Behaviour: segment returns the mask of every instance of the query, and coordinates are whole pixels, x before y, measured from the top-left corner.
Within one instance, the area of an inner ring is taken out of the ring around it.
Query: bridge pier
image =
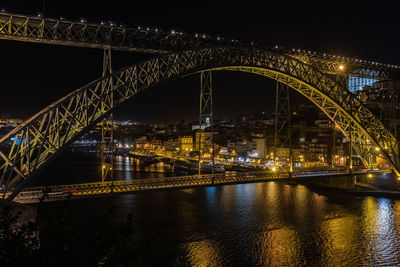
[[[309,186],[314,186],[321,187],[329,189],[333,189],[349,191],[373,191],[382,192],[386,191],[395,192],[400,192],[400,181],[395,177],[397,177],[394,173],[384,172],[380,172],[372,173],[374,172],[359,174],[349,171],[348,175],[326,176],[322,176],[314,178],[296,178],[296,182]]]
[[[395,191],[400,191],[400,182],[397,178],[397,176],[394,172],[388,173],[390,172],[378,173],[371,172],[370,174],[359,176],[358,175],[356,183],[360,186],[363,186],[372,189],[377,189]]]
[[[206,127],[210,129],[209,140],[211,144],[212,156],[212,172],[214,175],[214,164],[215,166],[214,157],[215,154],[214,149],[214,140],[213,107],[213,96],[212,89],[213,91],[212,80],[212,71],[201,71],[200,74],[200,94],[199,117],[199,124],[198,147],[199,151],[198,174],[201,175],[201,154],[203,150],[210,149],[206,145],[207,143],[206,136],[202,137]]]
[[[358,174],[351,174],[349,173],[348,175],[328,176],[323,176],[312,178],[298,178],[297,177],[296,182],[309,186],[316,186],[326,188],[344,190],[356,190],[357,187],[356,184]]]
[[[101,140],[102,144],[101,148],[102,174],[102,181],[108,180],[113,180],[113,168],[114,150],[113,141],[114,137],[113,132],[114,134],[113,127],[113,113],[111,113],[101,122]],[[103,65],[102,76],[103,78],[112,73],[111,54],[111,47],[107,45],[104,49],[103,58]]]

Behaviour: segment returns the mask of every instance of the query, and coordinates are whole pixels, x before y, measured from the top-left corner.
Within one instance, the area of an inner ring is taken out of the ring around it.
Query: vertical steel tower
[[[106,118],[102,120],[101,127],[102,125],[101,132],[101,139],[102,145],[101,143],[102,171],[102,181],[109,180],[113,180],[113,169],[112,167],[114,155],[113,156],[114,151],[113,142],[113,115],[111,112]],[[102,76],[103,78],[107,76],[112,74],[111,53],[111,47],[107,46],[104,50],[103,57],[103,67]],[[106,90],[106,84],[102,84],[102,90]]]
[[[202,164],[201,155],[203,149],[211,149],[205,145],[211,143],[212,155],[211,153],[212,161],[212,173],[214,173],[214,144],[213,129],[214,125],[213,116],[213,108],[212,85],[212,71],[201,71],[200,74],[200,91],[199,126],[199,138],[198,142],[199,150],[199,162],[198,171],[201,175],[201,162]],[[202,135],[207,127],[210,129],[210,135],[206,138],[210,140],[207,140],[204,136],[204,143],[202,140]]]
[[[289,88],[286,84],[276,81],[275,99],[274,128],[274,166],[277,167],[277,147],[283,147],[288,146],[289,150],[289,171],[291,172],[293,169],[292,143],[291,136],[291,118],[290,99]],[[280,135],[284,135],[284,139],[280,140]],[[286,134],[283,133],[286,128]]]

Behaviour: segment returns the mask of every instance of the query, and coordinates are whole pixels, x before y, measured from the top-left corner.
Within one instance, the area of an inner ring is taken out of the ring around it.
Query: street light
[[[343,71],[344,69],[344,65],[339,65],[339,67],[338,67],[340,71]]]

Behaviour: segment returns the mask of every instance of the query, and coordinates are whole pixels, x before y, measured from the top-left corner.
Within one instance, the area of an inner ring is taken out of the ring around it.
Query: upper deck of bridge
[[[48,17],[41,13],[34,15],[28,15],[0,10],[0,39],[48,44],[95,48],[103,49],[107,47],[117,50],[154,54],[164,54],[184,50],[199,49],[204,47],[223,46],[237,46],[243,48],[274,49],[278,53],[285,54],[298,59],[305,63],[312,65],[325,73],[334,74],[343,74],[380,80],[396,78],[400,77],[400,66],[353,58],[339,56],[299,49],[289,49],[281,47],[263,47],[255,42],[245,43],[234,39],[197,33],[192,34],[174,30],[164,30],[160,28],[143,26],[131,27],[118,22],[106,21],[90,22],[85,19],[71,20],[63,17],[55,18]]]

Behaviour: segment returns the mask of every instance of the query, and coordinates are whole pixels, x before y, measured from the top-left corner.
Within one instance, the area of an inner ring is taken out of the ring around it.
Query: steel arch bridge
[[[264,76],[286,84],[310,100],[326,114],[340,129],[346,137],[351,136],[352,144],[365,166],[369,165],[368,159],[374,149],[378,146],[382,154],[387,160],[396,174],[400,177],[399,152],[397,140],[371,112],[355,97],[347,89],[342,79],[336,79],[332,74],[337,74],[338,65],[345,60],[351,72],[361,76],[386,78],[390,73],[391,66],[383,66],[361,61],[353,61],[349,59],[333,59],[304,52],[258,47],[250,45],[242,45],[213,42],[186,42],[174,48],[174,33],[168,50],[186,49],[180,52],[172,52],[166,55],[164,50],[155,49],[160,45],[154,37],[149,44],[150,52],[161,54],[152,59],[127,67],[92,82],[74,91],[48,106],[0,139],[0,187],[3,192],[11,192],[8,197],[11,201],[32,178],[42,170],[61,152],[84,133],[110,113],[116,107],[143,90],[189,75],[205,71],[239,71]],[[58,34],[45,36],[47,23],[52,23],[52,33],[56,33],[61,23],[43,19],[23,18],[1,14],[0,19],[0,38],[49,43],[55,40],[61,44],[83,46],[95,43],[97,47],[109,46],[112,40],[96,39],[88,41],[79,34],[69,41],[61,40]],[[133,42],[120,44],[121,49],[138,46]],[[76,24],[71,24],[69,30],[64,33],[71,34]],[[87,31],[90,27],[78,27],[82,31]]]

